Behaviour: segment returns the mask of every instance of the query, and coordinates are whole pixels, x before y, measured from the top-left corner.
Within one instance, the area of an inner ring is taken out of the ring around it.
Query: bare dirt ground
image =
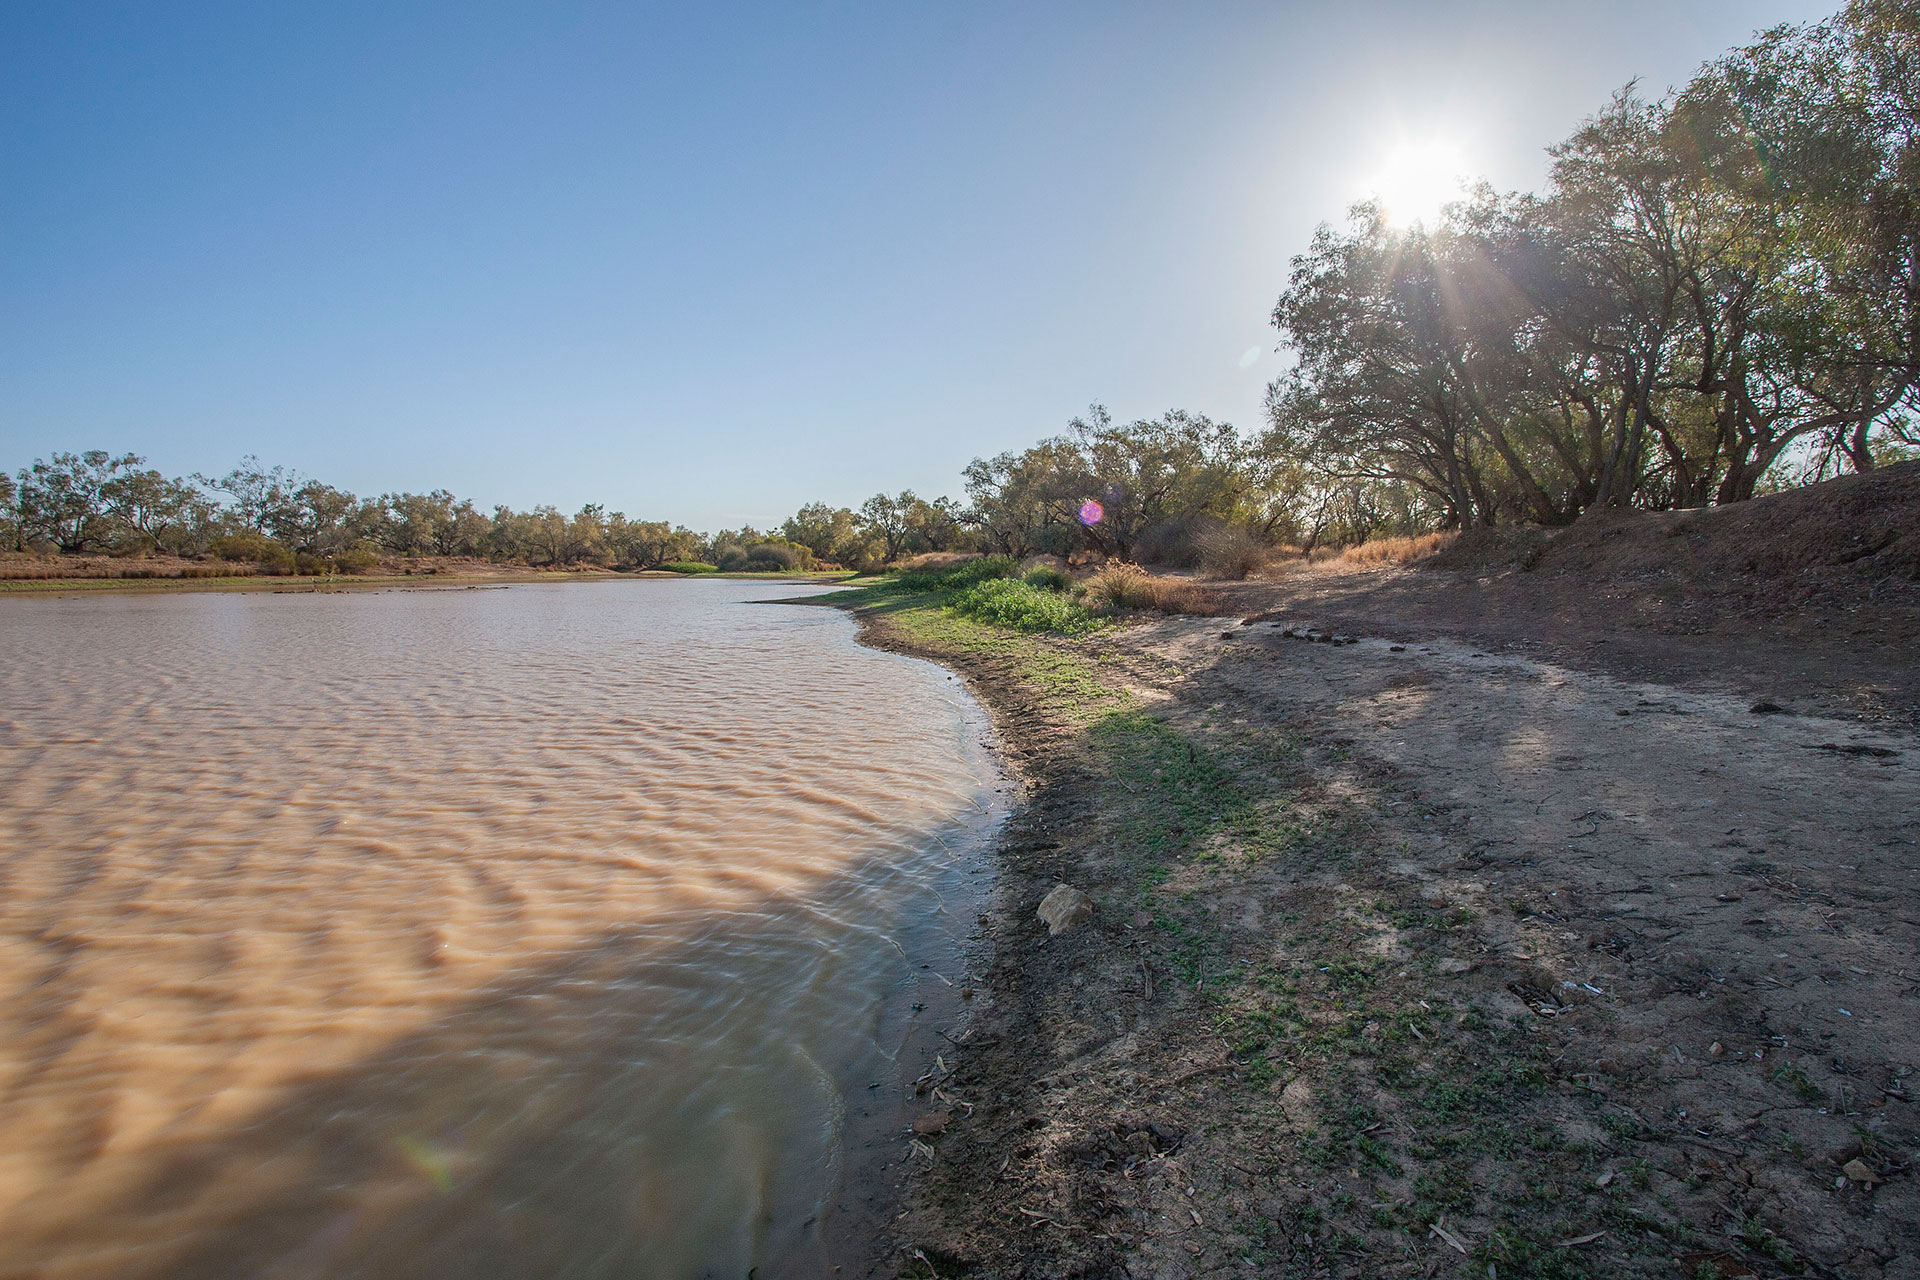
[[[1405,638],[1451,637],[1476,646],[1520,652],[1581,669],[1776,698],[1789,694],[1825,712],[1920,727],[1920,463],[1910,463],[1729,507],[1679,512],[1594,513],[1567,530],[1485,530],[1469,535],[1431,564],[1340,573],[1302,569],[1271,581],[1218,585],[1245,614],[1276,609],[1335,630]]]
[[[875,641],[937,656],[963,671],[992,708],[1027,793],[1006,837],[1000,905],[984,917],[975,1009],[920,1085],[926,1124],[903,1136],[892,1171],[903,1205],[869,1271],[912,1276],[1920,1276],[1920,1080],[1920,741],[1916,741],[1915,583],[1901,566],[1755,565],[1679,590],[1642,555],[1672,516],[1618,533],[1579,577],[1571,553],[1603,544],[1591,526],[1532,562],[1295,578],[1239,586],[1254,622],[1167,618],[1080,641],[999,639],[903,614],[868,618]],[[1057,881],[1085,890],[1098,908],[1088,923],[1052,938],[1033,909]],[[1755,555],[1807,533],[1805,520],[1761,508],[1772,542],[1746,531]],[[1307,631],[1353,631],[1354,643],[1315,642]]]

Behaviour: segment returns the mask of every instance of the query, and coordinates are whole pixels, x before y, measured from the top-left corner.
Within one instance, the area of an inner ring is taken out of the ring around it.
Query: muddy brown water
[[[945,975],[1001,811],[982,715],[955,680],[930,664],[858,647],[851,620],[836,610],[763,603],[809,592],[754,582],[632,582],[356,593],[0,600],[0,1277],[718,1277],[799,1270],[846,1175],[848,1094],[885,1073],[921,984]]]

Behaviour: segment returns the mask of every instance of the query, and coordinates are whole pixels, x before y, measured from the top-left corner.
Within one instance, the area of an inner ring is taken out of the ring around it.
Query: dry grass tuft
[[[1334,558],[1344,567],[1361,567],[1405,564],[1431,556],[1451,546],[1459,534],[1450,531],[1414,536],[1403,536],[1374,539],[1345,549]]]
[[[1218,616],[1226,612],[1226,603],[1216,593],[1188,582],[1153,575],[1133,564],[1115,563],[1104,567],[1087,579],[1084,586],[1088,603],[1114,612],[1142,610],[1202,616]]]
[[[892,567],[905,572],[924,571],[938,572],[954,568],[966,562],[981,558],[977,553],[965,552],[927,552],[904,558]]]

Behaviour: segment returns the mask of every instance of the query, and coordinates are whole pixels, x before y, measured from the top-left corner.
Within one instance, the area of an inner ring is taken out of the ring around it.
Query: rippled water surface
[[[845,1089],[887,1048],[881,1012],[918,970],[911,938],[944,920],[942,899],[992,818],[992,773],[975,708],[938,668],[857,647],[850,620],[835,610],[752,603],[806,590],[749,583],[634,581],[355,594],[172,595],[0,600],[0,1276],[68,1277],[740,1276],[795,1246],[840,1175]]]

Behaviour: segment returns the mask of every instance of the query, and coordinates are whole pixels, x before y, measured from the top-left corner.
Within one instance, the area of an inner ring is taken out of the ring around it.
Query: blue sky
[[[361,493],[446,486],[485,505],[590,502],[706,528],[775,521],[809,499],[853,505],[877,489],[956,493],[968,459],[1035,441],[1098,399],[1124,419],[1184,407],[1257,430],[1264,384],[1282,368],[1267,320],[1292,255],[1369,186],[1395,148],[1439,138],[1501,187],[1536,184],[1551,144],[1631,77],[1659,90],[1763,25],[1822,17],[1833,5],[1775,1],[1264,4],[492,5],[8,4],[0,26],[0,467],[66,448],[133,450],[170,473],[223,471],[248,451]]]

